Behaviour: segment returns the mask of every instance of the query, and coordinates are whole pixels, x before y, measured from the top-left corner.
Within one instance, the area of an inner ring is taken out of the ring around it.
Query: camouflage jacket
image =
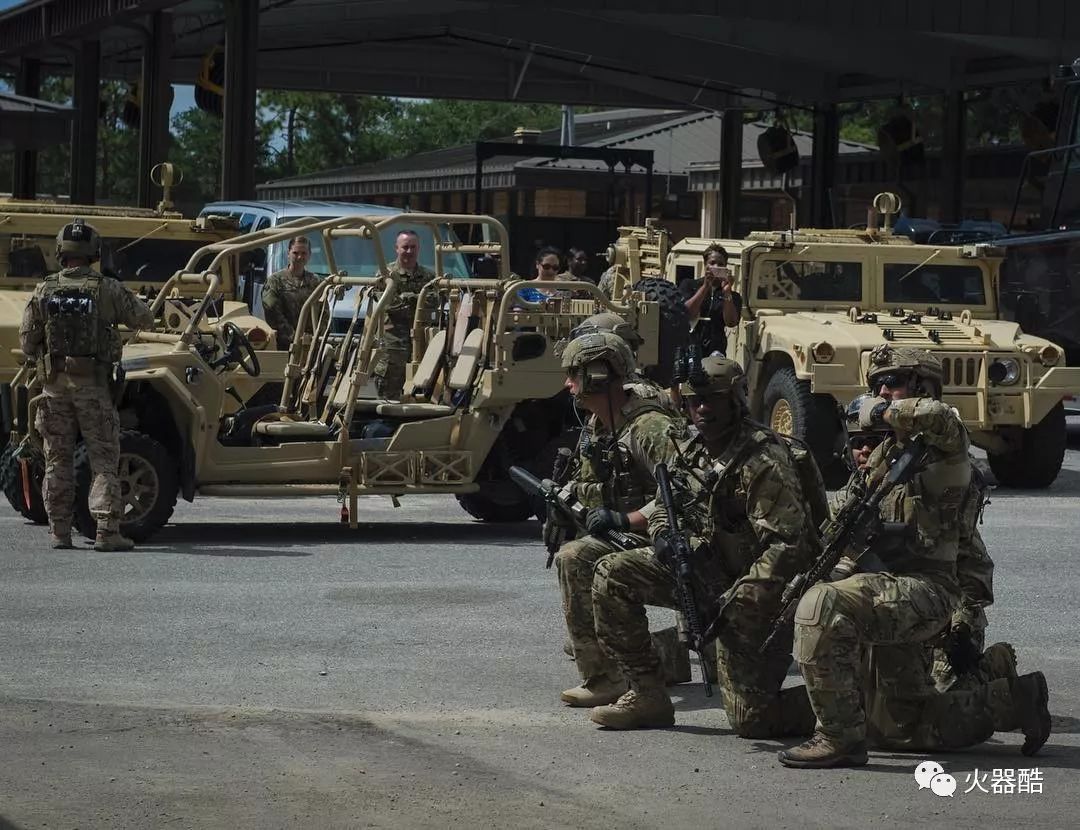
[[[967,431],[953,410],[945,403],[929,398],[910,398],[890,403],[888,417],[895,432],[873,451],[867,463],[869,486],[873,487],[889,470],[888,460],[896,448],[903,448],[905,436],[920,434],[929,448],[929,456],[921,469],[909,483],[892,491],[881,502],[879,515],[885,529],[871,551],[877,554],[891,572],[935,575],[938,580],[955,587],[956,566],[963,522],[961,512],[971,484],[972,472]]]
[[[714,598],[735,583],[770,583],[777,589],[809,565],[816,551],[810,540],[817,538],[802,492],[799,476],[787,445],[762,426],[744,420],[720,456],[714,456],[698,435],[679,442],[678,459],[672,476],[679,509],[680,529],[688,534],[696,555],[695,574]],[[650,533],[654,538],[669,527],[667,513],[661,505],[650,518]]]
[[[287,268],[269,275],[262,291],[264,314],[267,322],[277,333],[279,348],[289,345],[295,338],[295,331],[303,305],[319,284],[319,278],[314,274],[306,270],[298,279]]]
[[[116,327],[122,324],[130,328],[153,329],[154,319],[149,307],[117,280],[84,266],[64,269],[48,277],[36,287],[25,308],[20,327],[20,347],[28,358],[41,360],[47,352],[46,334],[47,306],[48,298],[57,288],[78,287],[89,281],[97,281],[97,316],[99,328],[97,340],[96,361],[102,365],[120,361],[122,346]],[[107,372],[98,372],[98,380],[104,382],[107,378]],[[60,371],[64,367],[53,365],[53,371]]]
[[[411,332],[420,290],[436,276],[433,272],[419,264],[411,271],[406,271],[395,261],[388,269],[388,275],[397,285],[397,296],[387,311],[382,340],[383,347],[389,349],[411,351]],[[437,299],[436,294],[428,294],[427,308],[432,311],[436,309]]]
[[[628,402],[621,408],[614,448],[610,448],[610,433],[595,415],[590,418],[579,441],[577,454],[579,466],[570,486],[571,491],[580,503],[587,507],[605,506],[620,509],[627,513],[640,510],[648,515],[656,488],[653,470],[660,461],[672,464],[674,449],[671,433],[681,434],[684,428],[681,421],[664,408],[658,395],[651,392],[649,386],[638,387],[633,383],[626,386],[630,394]],[[615,450],[619,455],[617,462],[613,457]]]
[[[598,428],[603,435],[604,430],[597,416],[592,414],[581,430],[569,475],[576,498],[587,507],[598,507],[613,503],[615,494],[610,491],[609,481],[614,471],[596,455],[601,448],[597,442]],[[684,422],[681,413],[666,390],[643,378],[638,378],[624,384],[624,389],[643,402],[635,407],[634,413],[641,414],[649,410],[659,410],[671,417],[677,430],[682,430]],[[641,504],[627,509],[631,510],[638,509],[646,503],[651,493],[650,488]]]

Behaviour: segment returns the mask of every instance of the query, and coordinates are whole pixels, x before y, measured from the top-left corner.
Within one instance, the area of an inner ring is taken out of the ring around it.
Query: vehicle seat
[[[474,382],[479,369],[486,330],[481,327],[470,332],[465,339],[461,350],[450,373],[447,385],[450,390],[457,391],[469,390]],[[403,418],[430,418],[453,414],[458,407],[449,405],[430,403],[388,403],[377,406],[376,411],[380,416]]]
[[[280,441],[331,440],[331,426],[321,422],[309,421],[267,420],[257,422],[254,426],[253,433]]]

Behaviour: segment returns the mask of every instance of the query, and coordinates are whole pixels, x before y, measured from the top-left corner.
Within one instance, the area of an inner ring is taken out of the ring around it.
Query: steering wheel
[[[235,360],[239,363],[240,367],[251,377],[257,377],[261,370],[257,355],[245,333],[234,322],[228,321],[223,324],[222,331],[224,350],[222,357],[213,363],[213,367],[223,366]]]

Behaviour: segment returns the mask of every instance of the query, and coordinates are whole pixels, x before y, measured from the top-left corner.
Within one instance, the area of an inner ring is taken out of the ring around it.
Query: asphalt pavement
[[[174,524],[135,552],[51,551],[45,530],[0,510],[0,830],[9,827],[613,827],[716,827],[1071,826],[1080,810],[1080,699],[1076,616],[1080,610],[1080,434],[1074,433],[1064,470],[1047,492],[995,491],[982,530],[998,570],[988,639],[1013,642],[1023,671],[1043,669],[1049,681],[1055,734],[1039,757],[1020,756],[1021,735],[1006,733],[971,751],[928,757],[872,752],[870,766],[859,770],[799,771],[779,767],[774,755],[785,743],[735,738],[716,698],[706,699],[698,682],[674,688],[678,724],[673,729],[623,733],[600,731],[582,712],[560,706],[557,692],[577,682],[573,666],[562,652],[563,631],[554,571],[546,571],[536,523],[502,526],[477,523],[446,497],[361,500],[358,531],[339,524],[334,499],[247,501],[208,498],[178,505]],[[923,760],[937,761],[957,782],[951,798],[920,787],[912,773]],[[654,628],[665,625],[672,614],[658,609]]]

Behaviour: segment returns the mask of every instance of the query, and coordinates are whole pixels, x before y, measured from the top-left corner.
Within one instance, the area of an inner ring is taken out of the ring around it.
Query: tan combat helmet
[[[571,331],[571,340],[586,334],[603,331],[614,333],[623,339],[632,350],[636,350],[644,341],[636,329],[622,317],[614,312],[604,311],[593,315],[585,319]]]
[[[929,351],[907,347],[895,347],[888,344],[881,344],[873,349],[869,356],[869,366],[867,372],[867,379],[871,392],[876,394],[877,390],[874,386],[874,381],[892,373],[911,374],[920,380],[933,382],[936,397],[940,396],[943,377],[943,369],[939,358]]]
[[[565,347],[562,356],[561,366],[568,371],[583,370],[585,374],[584,391],[596,391],[599,386],[610,382],[616,378],[624,379],[632,376],[636,370],[636,363],[633,353],[623,338],[610,331],[596,331],[578,336]]]
[[[66,257],[80,257],[92,262],[96,261],[100,258],[101,242],[100,236],[95,228],[87,224],[80,218],[74,218],[72,222],[64,226],[58,233],[56,239],[56,256],[61,265]]]

